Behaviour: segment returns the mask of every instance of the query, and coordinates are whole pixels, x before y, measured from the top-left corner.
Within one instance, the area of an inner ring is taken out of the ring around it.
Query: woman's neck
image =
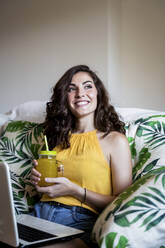
[[[87,116],[79,119],[78,119],[76,131],[76,133],[81,133],[93,131],[95,129],[93,117],[92,119]]]

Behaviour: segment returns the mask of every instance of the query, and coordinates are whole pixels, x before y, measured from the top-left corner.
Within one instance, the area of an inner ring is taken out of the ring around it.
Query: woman
[[[61,162],[64,166],[64,177],[52,178],[44,179],[48,182],[55,183],[51,186],[47,187],[39,187],[37,184],[40,179],[40,174],[37,170],[33,168],[31,174],[31,180],[36,186],[37,191],[43,193],[40,203],[36,204],[34,210],[34,214],[39,217],[62,224],[85,230],[85,234],[81,239],[90,247],[95,247],[90,240],[90,234],[94,224],[98,215],[107,205],[113,201],[115,197],[128,187],[132,181],[132,168],[130,151],[127,139],[124,134],[124,123],[120,121],[118,116],[113,106],[109,104],[108,96],[103,84],[96,74],[87,66],[83,65],[78,65],[68,70],[55,85],[51,101],[47,103],[47,114],[45,122],[45,133],[48,139],[49,147],[57,151],[57,160]]]

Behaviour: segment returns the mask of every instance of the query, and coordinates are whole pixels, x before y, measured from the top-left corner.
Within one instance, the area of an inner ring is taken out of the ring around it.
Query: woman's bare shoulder
[[[108,134],[109,135],[104,136],[105,134],[100,132],[99,131],[98,136],[100,143],[101,147],[108,161],[110,160],[110,158],[114,157],[114,156],[116,153],[118,157],[119,152],[123,151],[121,152],[127,153],[129,152],[129,148],[128,141],[125,135],[116,131],[113,131]]]
[[[127,140],[126,136],[123,134],[117,131],[113,131],[111,132],[106,136],[109,141],[113,141],[111,140],[118,142]]]
[[[106,142],[110,145],[114,147],[119,146],[128,146],[128,142],[127,137],[123,134],[116,131],[113,131],[109,133],[105,138],[106,138]]]
[[[98,137],[100,141],[104,146],[106,149],[106,147],[110,149],[113,148],[119,147],[120,146],[121,148],[127,146],[128,148],[128,142],[127,137],[123,134],[116,131],[113,131],[108,134],[109,135],[104,136],[104,133],[98,133]]]
[[[101,132],[98,132],[97,134],[99,138],[100,139],[104,140],[106,142],[110,143],[115,141],[116,142],[127,142],[127,137],[123,134],[117,131],[113,131],[111,132],[107,135],[105,137],[105,133]]]

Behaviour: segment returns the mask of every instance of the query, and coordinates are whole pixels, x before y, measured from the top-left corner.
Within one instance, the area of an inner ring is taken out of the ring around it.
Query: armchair
[[[165,113],[143,109],[123,108],[116,108],[125,123],[126,133],[130,146],[133,164],[133,184],[115,199],[112,204],[108,205],[98,218],[93,230],[93,237],[97,242],[101,248],[126,248],[124,247],[137,248],[141,247],[148,248],[163,248],[165,244]],[[5,161],[9,164],[11,176],[16,213],[27,213],[38,199],[38,196],[33,186],[30,182],[29,175],[32,165],[32,159],[38,158],[38,154],[44,145],[42,121],[44,120],[45,110],[45,102],[34,101],[23,104],[15,108],[5,115],[1,115],[0,138],[0,159]]]

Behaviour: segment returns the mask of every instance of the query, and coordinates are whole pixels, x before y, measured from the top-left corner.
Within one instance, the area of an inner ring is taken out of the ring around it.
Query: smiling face
[[[85,117],[83,116],[92,115],[93,117],[97,106],[97,90],[93,81],[92,77],[86,72],[78,72],[73,76],[70,84],[68,90],[68,104],[70,109],[74,116],[78,118]]]

